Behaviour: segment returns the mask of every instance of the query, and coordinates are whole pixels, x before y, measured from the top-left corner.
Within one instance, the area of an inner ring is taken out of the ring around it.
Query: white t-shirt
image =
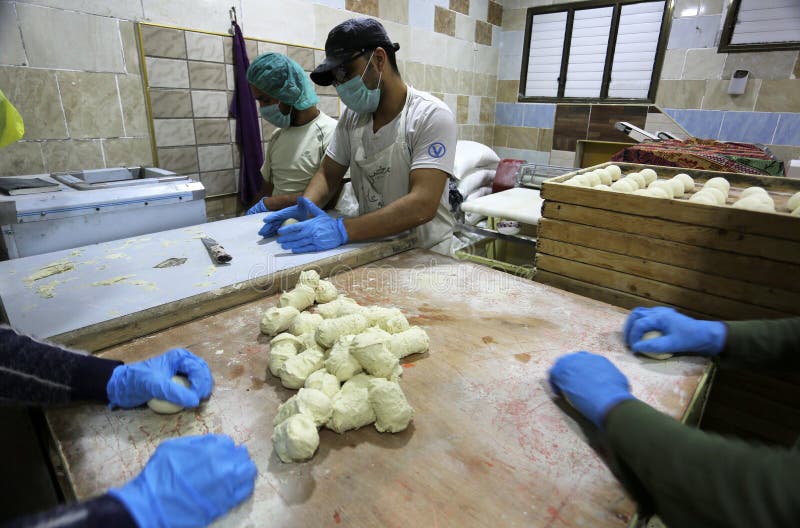
[[[407,143],[411,151],[411,170],[422,168],[431,168],[440,169],[452,177],[457,137],[457,126],[451,111],[445,103],[428,93],[420,91],[408,86],[411,96],[407,117],[406,129]],[[359,126],[372,121],[372,113],[358,114],[347,108],[340,118],[334,134],[326,153],[337,163],[344,166],[350,166],[352,132]],[[395,119],[380,129],[365,141],[364,148],[365,154],[369,156],[388,147],[395,140],[399,126],[399,114]]]
[[[284,129],[276,129],[271,136],[265,154],[264,164],[261,170],[264,180],[274,185],[273,196],[277,196],[304,192],[309,182],[320,166],[324,155],[336,127],[336,120],[320,111],[319,115],[311,121],[301,126],[294,126]]]

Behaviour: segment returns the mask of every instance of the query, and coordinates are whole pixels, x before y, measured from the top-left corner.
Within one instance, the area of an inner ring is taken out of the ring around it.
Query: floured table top
[[[430,353],[406,358],[401,384],[416,414],[411,426],[401,434],[379,434],[372,426],[340,435],[323,428],[319,450],[312,460],[299,464],[281,464],[271,446],[272,421],[279,405],[294,393],[266,372],[269,343],[259,332],[260,313],[277,302],[274,296],[166,330],[108,350],[106,356],[132,362],[180,345],[206,358],[216,378],[213,396],[198,409],[164,417],[145,409],[109,411],[105,406],[86,404],[48,411],[47,416],[77,497],[86,498],[129,480],[139,472],[160,441],[177,435],[225,433],[246,444],[259,470],[254,496],[216,524],[220,526],[405,526],[553,526],[626,527],[636,508],[598,455],[589,446],[576,420],[553,398],[545,378],[556,356],[581,349],[607,355],[629,378],[635,395],[669,415],[680,418],[686,411],[709,364],[700,358],[679,358],[662,362],[634,357],[623,347],[621,329],[627,311],[474,264],[414,250],[336,275],[335,284],[360,303],[397,307],[431,335]]]

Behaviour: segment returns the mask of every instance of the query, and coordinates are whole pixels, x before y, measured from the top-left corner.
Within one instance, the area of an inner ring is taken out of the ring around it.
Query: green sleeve
[[[708,433],[686,426],[637,400],[628,400],[613,408],[606,420],[606,437],[615,469],[623,473],[620,478],[638,502],[648,504],[669,527],[724,527],[760,528],[800,526],[800,453],[784,449],[758,446]]]
[[[720,366],[756,366],[764,368],[775,368],[800,370],[800,318],[726,322],[728,329],[726,347],[720,355]]]

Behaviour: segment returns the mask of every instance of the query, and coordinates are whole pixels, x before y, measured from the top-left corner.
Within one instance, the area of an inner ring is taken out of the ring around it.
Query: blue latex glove
[[[308,219],[311,214],[305,202],[312,203],[303,197],[298,198],[298,205],[291,206],[270,214],[263,219],[264,225],[257,233],[262,237],[267,238],[275,235],[283,223],[291,217],[299,221],[303,221]]]
[[[169,439],[160,444],[140,474],[134,479],[122,487],[109,489],[109,494],[121,501],[140,527],[203,527],[227,512],[252,494],[257,471],[245,446],[236,446],[231,438],[225,435],[205,435]]]
[[[626,343],[636,353],[692,353],[698,355],[712,357],[718,355],[725,346],[727,331],[726,325],[719,321],[711,321],[697,320],[681,314],[672,308],[662,307],[647,308],[639,307],[632,311],[625,323],[623,333]],[[650,331],[660,331],[663,336],[643,341],[641,336]]]
[[[295,253],[302,253],[332,249],[347,243],[348,237],[342,218],[336,219],[330,216],[312,202],[302,197],[299,200],[299,206],[307,209],[311,218],[307,220],[278,229],[278,241],[283,249],[288,249]]]
[[[261,199],[245,213],[248,215],[270,212],[269,211],[264,203],[263,199]]]
[[[107,393],[111,407],[133,408],[143,404],[153,398],[165,400],[187,408],[197,407],[201,400],[210,396],[213,385],[212,375],[206,362],[186,349],[176,348],[158,356],[139,362],[116,367],[107,385]],[[189,379],[191,386],[187,388],[171,381],[172,377],[177,374],[183,374]]]
[[[609,360],[602,356],[582,351],[566,355],[559,357],[549,372],[549,382],[556,395],[563,395],[572,406],[602,430],[606,414],[614,407],[625,400],[634,399],[627,378]]]

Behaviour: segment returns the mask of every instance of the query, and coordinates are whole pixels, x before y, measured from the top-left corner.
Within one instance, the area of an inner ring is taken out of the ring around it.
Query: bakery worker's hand
[[[570,404],[602,430],[606,415],[611,409],[621,402],[634,398],[630,391],[628,380],[609,360],[602,356],[583,351],[559,357],[549,372],[549,382],[554,392],[558,395],[565,397]]]
[[[253,493],[257,470],[245,446],[236,446],[233,440],[225,435],[205,435],[176,438],[164,441],[159,445],[141,473],[131,481],[120,488],[112,488],[108,493],[123,504],[140,527],[205,527],[243,501]]]
[[[298,199],[298,204],[280,210],[267,215],[263,220],[264,224],[258,233],[261,237],[268,238],[274,236],[285,221],[291,218],[300,221],[305,220],[309,218],[309,209],[300,201],[306,199],[302,197]]]
[[[269,212],[264,202],[264,199],[259,199],[257,203],[250,208],[246,213],[246,215],[249,215]]]
[[[278,230],[278,241],[283,249],[287,249],[295,253],[304,253],[332,249],[347,243],[348,237],[342,218],[334,218],[330,216],[308,199],[301,196],[298,200],[298,207],[305,208],[308,212],[309,219],[301,222],[283,227]]]
[[[697,320],[679,313],[672,308],[662,307],[647,308],[639,307],[632,311],[625,322],[623,333],[626,344],[636,353],[688,353],[711,357],[718,355],[723,350],[726,340],[727,328],[724,322]],[[662,336],[642,341],[643,334],[651,331],[659,331]]]
[[[186,408],[197,407],[201,400],[209,397],[213,387],[213,381],[210,369],[203,359],[182,348],[176,348],[158,356],[139,362],[117,366],[113,371],[106,388],[111,407],[133,408],[143,404],[154,398],[168,401]],[[187,376],[191,386],[186,388],[170,379],[177,374]]]

